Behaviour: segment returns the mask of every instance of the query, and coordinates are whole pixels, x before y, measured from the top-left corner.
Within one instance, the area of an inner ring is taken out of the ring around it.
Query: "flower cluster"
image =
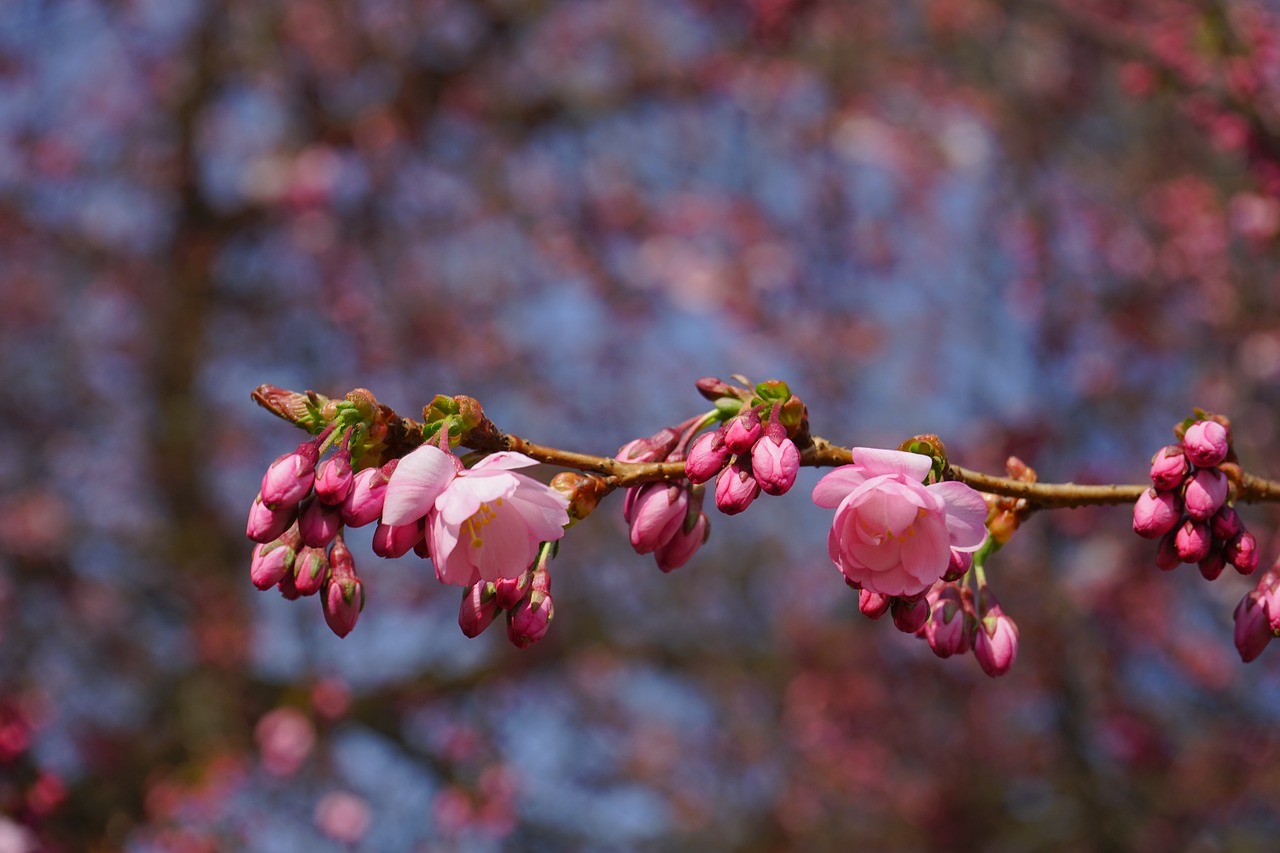
[[[799,451],[779,419],[780,403],[765,404],[745,409],[715,430],[701,435],[689,449],[685,472],[692,483],[703,484],[715,477],[715,504],[725,515],[743,512],[763,492],[775,496],[785,494],[794,484],[799,468]],[[768,408],[768,420],[761,420],[761,408]]]
[[[668,484],[662,481],[627,488],[623,508],[624,519],[629,525],[631,546],[640,554],[653,553],[658,566],[665,573],[685,565],[711,534],[709,520],[702,509],[705,488],[689,483]],[[652,436],[633,440],[620,449],[614,458],[626,462],[683,461],[689,441],[706,419],[700,416],[673,427],[665,428]]]
[[[440,581],[461,586],[516,579],[527,573],[542,543],[560,539],[569,520],[565,495],[512,470],[538,463],[517,453],[494,453],[467,470],[455,455],[432,445],[423,445],[400,459],[353,473],[348,432],[332,456],[319,460],[332,435],[332,428],[279,458],[268,468],[249,514],[246,534],[257,543],[251,563],[251,579],[258,589],[278,588],[287,599],[320,593],[326,621],[337,636],[346,636],[354,627],[364,604],[364,586],[342,534],[343,528],[378,523],[373,536],[373,552],[385,558],[402,557],[410,551],[432,558]],[[537,638],[531,627],[520,636]],[[550,600],[545,609],[549,621]]]
[[[533,568],[514,578],[503,578],[496,581],[480,581],[467,586],[463,593],[459,614],[459,626],[466,636],[474,638],[491,625],[501,611],[507,614],[507,638],[518,648],[524,648],[541,639],[546,633],[554,616],[554,605],[550,593],[550,576],[546,566],[551,550],[550,545],[544,545],[539,559]]]
[[[979,583],[979,606],[975,612],[972,590],[961,583],[973,564],[973,555],[986,544],[988,507],[980,493],[959,482],[925,483],[934,465],[929,455],[868,448],[853,448],[853,462],[824,476],[814,489],[813,500],[817,505],[837,510],[828,539],[828,553],[849,586],[859,591],[859,610],[873,620],[889,611],[898,630],[924,638],[941,658],[972,651],[987,675],[1001,676],[1013,665],[1017,649],[1017,626],[1005,615],[984,581]]]
[[[246,534],[256,543],[250,569],[252,583],[262,591],[276,586],[287,599],[319,594],[327,624],[340,637],[351,632],[365,603],[363,585],[341,534],[343,526],[358,527],[378,517],[383,494],[396,461],[353,474],[350,453],[345,443],[331,456],[320,462],[320,455],[331,433],[331,429],[277,459],[268,468],[249,513]]]
[[[1152,457],[1150,473],[1153,486],[1141,495],[1134,506],[1133,530],[1142,537],[1160,540],[1155,563],[1163,570],[1173,570],[1181,563],[1196,563],[1205,579],[1216,580],[1228,563],[1245,575],[1252,573],[1258,566],[1256,539],[1244,527],[1236,511],[1229,502],[1230,482],[1221,467],[1230,454],[1229,429],[1216,419],[1199,419],[1185,426],[1180,443],[1163,448]]]

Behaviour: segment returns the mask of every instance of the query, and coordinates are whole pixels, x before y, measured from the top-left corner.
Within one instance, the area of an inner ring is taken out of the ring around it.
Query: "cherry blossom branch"
[[[631,462],[543,445],[503,431],[481,414],[478,424],[462,435],[459,443],[481,454],[508,451],[521,453],[541,463],[600,476],[604,492],[651,482],[673,482],[685,478],[685,462]],[[1132,504],[1151,487],[1143,484],[1111,484],[1041,483],[984,473],[948,463],[941,479],[958,481],[986,493],[1024,501],[1022,512],[1090,506]],[[322,410],[333,401],[312,392],[300,393],[265,385],[255,391],[252,398],[264,408],[288,422],[315,431],[327,425]],[[1222,468],[1234,486],[1237,500],[1245,503],[1280,502],[1280,482],[1249,474],[1232,462]],[[378,407],[386,424],[388,456],[401,456],[423,442],[423,422],[400,416],[386,406]],[[800,450],[800,465],[811,468],[836,467],[853,462],[851,450],[819,436],[805,436],[807,443]],[[321,413],[309,421],[307,411]]]

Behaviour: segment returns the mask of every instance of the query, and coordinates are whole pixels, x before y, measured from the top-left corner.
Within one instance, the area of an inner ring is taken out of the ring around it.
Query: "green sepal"
[[[921,434],[908,439],[898,446],[898,450],[922,455],[930,457],[933,463],[926,482],[935,483],[941,480],[947,468],[947,458],[945,446],[940,438],[934,434]]]
[[[744,405],[743,401],[735,397],[730,397],[726,396],[717,398],[714,402],[718,417],[722,421],[727,420],[737,415],[742,409]]]
[[[792,397],[791,391],[785,382],[780,380],[769,380],[756,384],[755,390],[760,402],[765,403],[783,402]]]

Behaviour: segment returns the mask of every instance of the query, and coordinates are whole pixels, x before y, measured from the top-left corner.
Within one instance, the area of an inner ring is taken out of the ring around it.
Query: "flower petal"
[[[502,470],[533,466],[539,464],[537,461],[523,454],[510,451],[501,451],[493,454],[482,459],[473,466],[469,471],[480,471],[488,469]]]
[[[529,531],[516,509],[508,503],[497,509],[491,522],[483,527],[475,541],[461,543],[470,562],[478,569],[481,579],[487,581],[518,577],[529,565],[536,555],[538,541],[529,535]]]
[[[480,510],[482,504],[492,504],[515,493],[517,489],[517,483],[512,475],[500,471],[499,476],[481,477],[460,476],[435,502],[435,508],[441,515],[446,523],[452,525],[459,525]]]
[[[899,451],[873,448],[855,447],[851,451],[854,464],[862,469],[863,474],[868,477],[890,474],[900,474],[914,482],[922,482],[932,468],[932,460],[926,455]]]
[[[389,525],[400,525],[412,523],[425,516],[456,475],[456,469],[451,456],[433,445],[423,445],[408,454],[400,460],[387,485],[382,513],[382,522]]]
[[[846,465],[838,468],[822,477],[816,485],[813,491],[812,498],[815,504],[827,508],[837,507],[849,493],[863,483],[866,479],[862,471],[853,465]]]
[[[965,484],[953,481],[947,481],[926,487],[930,493],[939,495],[946,503],[946,521],[951,540],[951,547],[961,551],[974,551],[981,547],[986,539],[987,532],[985,524],[987,513],[987,506],[980,493]]]

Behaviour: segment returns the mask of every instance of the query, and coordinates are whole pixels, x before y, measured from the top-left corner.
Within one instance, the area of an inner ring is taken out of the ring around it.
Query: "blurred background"
[[[602,454],[705,409],[692,384],[703,375],[785,379],[810,406],[813,432],[843,444],[891,446],[920,431],[941,433],[958,464],[998,473],[1015,452],[1051,481],[1135,482],[1193,405],[1231,415],[1244,466],[1276,478],[1280,372],[1280,17],[1269,3],[1077,0],[749,0],[9,0],[0,7],[0,374],[12,414],[0,428],[0,851],[973,850],[1263,850],[1280,833],[1280,652],[1242,666],[1232,645],[1232,610],[1252,581],[1159,572],[1124,507],[1042,513],[988,566],[993,586],[1022,630],[1019,662],[1005,679],[986,679],[971,656],[938,661],[924,643],[864,617],[824,551],[829,515],[808,499],[819,472],[732,519],[713,512],[711,541],[670,577],[629,548],[618,494],[565,538],[554,566],[557,618],[545,641],[519,652],[496,629],[469,641],[456,628],[458,597],[417,557],[383,562],[370,553],[367,528],[350,536],[369,604],[349,638],[332,636],[314,599],[289,602],[250,586],[244,519],[265,466],[303,437],[249,401],[260,382],[339,395],[359,385],[410,417],[437,393],[475,395],[499,426],[541,443]],[[1280,552],[1273,508],[1243,508],[1267,566]]]

